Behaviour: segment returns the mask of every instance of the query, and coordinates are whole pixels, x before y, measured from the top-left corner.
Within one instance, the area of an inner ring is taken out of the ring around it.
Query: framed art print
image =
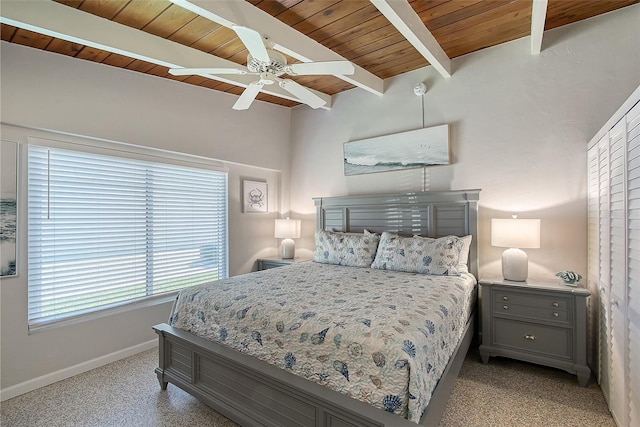
[[[353,175],[424,167],[429,166],[450,164],[449,131],[449,124],[427,128],[344,143],[344,172],[346,176]]]
[[[268,194],[267,183],[263,182],[248,180],[243,180],[243,213],[268,213]]]
[[[17,255],[16,245],[17,229],[17,180],[18,144],[14,142],[2,140],[0,147],[0,276],[4,277],[17,275],[16,261]]]

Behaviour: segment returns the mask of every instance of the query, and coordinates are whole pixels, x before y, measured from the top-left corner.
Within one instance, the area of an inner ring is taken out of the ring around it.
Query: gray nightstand
[[[306,258],[302,258],[284,259],[280,257],[269,257],[265,258],[261,258],[257,260],[258,264],[257,268],[258,271],[290,265],[296,263],[307,261],[310,259]]]
[[[586,302],[590,292],[584,288],[567,286],[553,280],[543,281],[511,282],[500,279],[496,280],[479,280],[481,291],[481,325],[482,343],[479,348],[482,362],[487,364],[490,356],[502,356],[562,369],[576,375],[581,386],[586,386],[591,372],[586,363]]]

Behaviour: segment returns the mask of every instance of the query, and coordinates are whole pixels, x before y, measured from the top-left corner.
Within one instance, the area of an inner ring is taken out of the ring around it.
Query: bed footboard
[[[160,324],[153,327],[159,337],[159,366],[156,371],[161,388],[165,389],[169,382],[188,392],[217,411],[243,426],[267,426],[274,427],[297,426],[324,427],[408,427],[416,424],[309,381],[249,356],[165,324]],[[424,426],[437,426],[444,410],[454,383],[473,337],[475,316],[471,316],[464,335],[457,348],[435,390],[430,404],[420,424]]]

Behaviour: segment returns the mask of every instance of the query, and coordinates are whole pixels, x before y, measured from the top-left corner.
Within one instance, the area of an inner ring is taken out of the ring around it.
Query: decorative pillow
[[[315,238],[315,250],[314,261],[322,263],[358,267],[370,267],[375,257],[380,237],[378,234],[370,233],[366,231],[362,234],[344,233],[340,233],[322,230],[323,231],[316,231]]]
[[[459,255],[459,261],[457,267],[458,273],[469,273],[468,264],[468,258],[471,244],[472,240],[472,235],[466,235],[468,236],[459,237],[460,240],[462,240],[463,245]],[[421,237],[418,235],[414,235],[414,237]],[[429,239],[426,237],[422,237],[422,238]]]
[[[415,236],[411,237],[404,237],[388,232],[383,232],[372,268],[437,275],[459,275],[458,265],[463,244],[463,240],[455,236],[448,236],[436,239]]]
[[[468,261],[470,248],[472,241],[472,235],[467,235],[459,238],[463,241],[463,245],[459,255],[459,262],[457,268],[459,273],[469,273],[468,266]]]

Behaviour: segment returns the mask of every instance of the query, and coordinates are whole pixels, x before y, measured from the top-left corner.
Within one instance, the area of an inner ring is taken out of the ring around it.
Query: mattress
[[[243,275],[183,290],[178,295],[169,322],[174,327],[217,342],[369,404],[418,422],[428,404],[434,389],[460,339],[476,300],[476,279],[467,273],[460,276],[439,276],[323,264],[310,261]]]

